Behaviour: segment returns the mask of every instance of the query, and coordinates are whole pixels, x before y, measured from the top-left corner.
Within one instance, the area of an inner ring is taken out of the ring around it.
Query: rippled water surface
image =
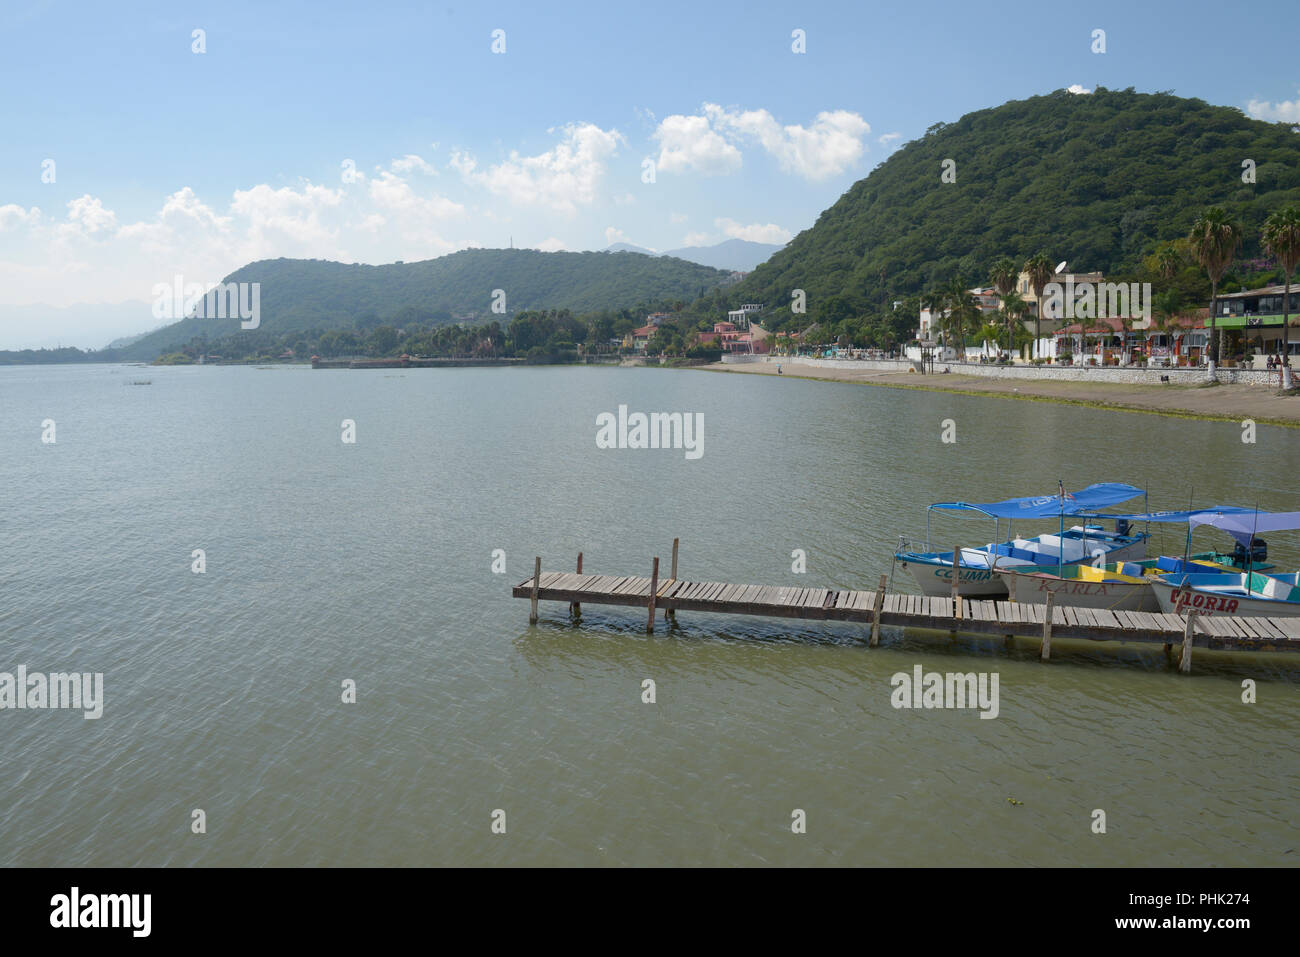
[[[898,534],[924,531],[924,505],[942,499],[983,500],[1112,480],[1151,488],[1151,508],[1220,502],[1297,509],[1300,435],[1264,426],[1249,446],[1239,426],[1037,403],[752,376],[596,368],[328,371],[293,368],[0,368],[0,670],[103,672],[106,705],[99,721],[68,711],[0,710],[0,863],[9,865],[836,864],[1294,864],[1300,856],[1293,799],[1300,790],[1300,662],[1284,655],[1197,652],[1193,676],[1176,675],[1157,647],[1053,643],[1053,661],[1038,663],[1034,645],[886,630],[881,648],[867,649],[861,626],[682,614],[646,637],[644,612],[587,605],[580,627],[553,603],[530,628],[526,602],[509,597],[540,553],[547,568],[568,569],[583,550],[586,571],[644,575],[680,536],[682,578],[870,588],[886,572]],[[927,670],[998,672],[1001,713],[893,709],[889,677],[919,664]],[[617,409],[703,412],[705,454],[595,448],[595,416]],[[945,543],[989,541],[993,523],[946,518],[935,530]],[[1300,566],[1299,536],[1277,535],[1274,560]],[[1167,529],[1156,545],[1181,551],[1183,530]],[[792,550],[807,551],[807,574],[791,574]],[[340,442],[342,419],[356,421],[356,445]],[[1257,703],[1241,703],[1243,679],[1257,681]],[[191,833],[193,809],[206,812],[207,834]],[[643,679],[656,681],[657,703],[641,702]],[[807,833],[791,833],[793,809],[806,812]],[[57,443],[40,442],[43,420],[55,420]],[[491,833],[493,810],[506,811],[507,833]],[[492,574],[493,549],[506,551],[506,574]],[[952,418],[958,442],[940,442],[942,420]],[[191,552],[206,551],[206,573],[191,573]],[[343,680],[356,681],[357,703],[341,702]],[[1106,811],[1106,834],[1092,834],[1093,810]]]

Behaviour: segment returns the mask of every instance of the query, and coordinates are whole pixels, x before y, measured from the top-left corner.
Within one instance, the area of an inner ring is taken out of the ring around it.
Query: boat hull
[[[1165,613],[1186,616],[1189,611],[1195,611],[1198,616],[1249,618],[1300,617],[1300,602],[1283,601],[1229,594],[1218,594],[1154,578],[1150,586],[1160,605],[1160,610]]]
[[[902,562],[924,596],[950,597],[952,593],[952,560],[947,561],[909,556]],[[1009,596],[1007,584],[995,569],[963,566],[959,568],[958,588],[960,596],[970,598],[1004,598]],[[1105,560],[1109,563],[1145,559],[1147,545],[1144,538],[1105,553]],[[1065,562],[1066,566],[1086,563],[1091,558],[1073,562]]]
[[[1054,595],[1054,604],[1111,610],[1157,612],[1161,611],[1159,602],[1147,581],[1140,582],[1106,581],[1098,582],[1064,578],[1042,573],[1019,573],[1012,570],[997,573],[1007,585],[1009,596],[1018,602],[1041,604],[1046,603],[1049,595]]]

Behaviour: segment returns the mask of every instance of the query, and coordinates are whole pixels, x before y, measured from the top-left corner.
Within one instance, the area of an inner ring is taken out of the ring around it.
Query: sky
[[[9,308],[151,301],[159,283],[215,282],[250,261],[284,256],[370,263],[423,260],[473,246],[586,251],[621,241],[659,250],[737,239],[785,243],[903,143],[974,110],[1063,88],[1165,90],[1240,109],[1260,119],[1300,122],[1300,60],[1294,55],[1294,0],[1264,0],[1242,8],[1200,1],[1055,4],[935,2],[481,3],[161,3],[3,0],[0,17],[0,349],[72,344],[88,348],[161,324],[146,312],[126,328],[120,314]]]

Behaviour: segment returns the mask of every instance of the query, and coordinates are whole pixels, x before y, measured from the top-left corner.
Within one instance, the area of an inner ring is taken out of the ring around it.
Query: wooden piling
[[[955,547],[953,552],[952,593],[952,597],[954,604],[954,617],[959,620],[963,618],[960,591],[960,576],[959,571],[960,549]]]
[[[1055,592],[1048,592],[1043,627],[1042,640],[1040,648],[1040,661],[1048,661],[1050,657],[1050,651],[1053,622]]]
[[[1192,645],[1195,629],[1195,623],[1197,612],[1190,608],[1184,630],[1181,656],[1179,663],[1179,673],[1191,674]]]
[[[671,580],[676,582],[678,575],[678,562],[679,538],[674,538],[672,551],[671,570]],[[675,609],[667,609],[665,612],[665,619],[668,620],[676,621],[676,613]]]
[[[581,617],[581,604],[577,602],[570,603],[570,614],[574,617]],[[583,553],[579,552],[577,558],[576,569],[576,573],[581,575],[583,570]]]
[[[656,593],[658,589],[659,557],[654,557],[653,562],[648,608],[649,608],[647,627],[647,634],[653,634],[654,624],[656,601]]]
[[[880,584],[875,596],[871,629],[871,634],[868,647],[875,647],[879,645],[880,629],[881,625],[880,621],[887,582],[887,576],[881,575]]]
[[[535,563],[535,571],[532,582],[531,591],[531,599],[530,624],[536,624],[538,620],[538,593],[540,585],[541,563],[541,558],[537,555]]]

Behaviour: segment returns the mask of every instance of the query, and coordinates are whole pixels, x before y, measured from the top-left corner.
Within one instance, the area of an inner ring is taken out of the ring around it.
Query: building
[[[1273,285],[1219,296],[1217,302],[1216,329],[1237,330],[1243,333],[1249,351],[1264,355],[1278,355],[1281,350],[1284,285]],[[1288,331],[1289,351],[1292,356],[1300,355],[1297,332],[1293,330],[1300,322],[1300,288],[1292,284],[1289,300],[1290,327]]]
[[[748,329],[750,322],[750,314],[760,312],[764,306],[761,304],[743,304],[737,309],[728,312],[728,321],[736,327],[740,329]]]
[[[623,347],[632,349],[638,353],[645,353],[649,340],[657,330],[657,325],[647,324],[628,333],[623,340]]]

